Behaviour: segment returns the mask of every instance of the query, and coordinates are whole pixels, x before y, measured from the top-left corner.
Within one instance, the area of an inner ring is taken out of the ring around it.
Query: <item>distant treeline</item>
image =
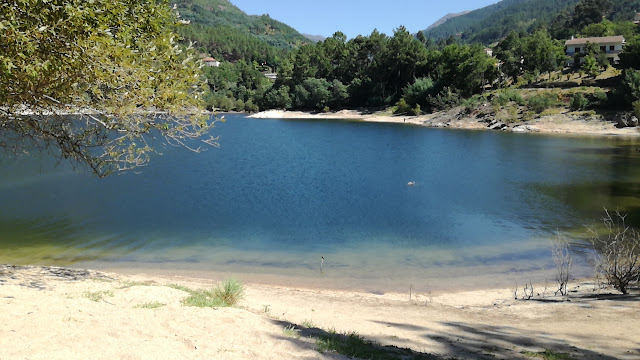
[[[567,62],[563,40],[554,34],[563,33],[588,36],[624,35],[628,42],[619,65],[620,69],[637,69],[640,64],[640,41],[638,26],[629,21],[617,21],[603,20],[604,16],[612,13],[613,6],[605,1],[583,0],[576,5],[572,15],[563,21],[563,25],[553,29],[539,28],[532,32],[509,32],[493,49],[493,56],[487,54],[485,46],[477,43],[470,44],[451,38],[436,41],[421,35],[413,36],[403,27],[399,27],[391,37],[376,31],[367,36],[358,36],[349,40],[340,31],[321,42],[302,44],[290,50],[272,54],[269,50],[252,48],[249,43],[237,62],[225,62],[218,68],[206,68],[205,72],[211,91],[207,100],[209,106],[225,110],[294,109],[320,111],[367,107],[376,108],[395,106],[398,113],[416,113],[449,108],[490,88],[499,88],[535,81],[543,74],[549,74],[563,68]],[[610,65],[597,44],[589,44],[580,55],[579,66],[574,71],[594,76]],[[266,78],[262,72],[277,70],[277,78],[274,82]],[[215,44],[222,44],[226,40],[214,37]],[[635,101],[632,95],[628,103]]]

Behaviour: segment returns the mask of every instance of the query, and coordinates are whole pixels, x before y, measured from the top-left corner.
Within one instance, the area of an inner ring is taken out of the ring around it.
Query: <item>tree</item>
[[[572,20],[572,24],[575,28],[580,29],[592,24],[600,23],[610,10],[611,10],[612,4],[610,0],[583,0],[576,5]]]
[[[330,84],[326,79],[320,79],[310,78],[303,81],[301,85],[296,85],[294,89],[295,100],[298,107],[308,109],[322,110],[328,103],[331,99]]]
[[[419,66],[426,62],[427,55],[426,50],[422,44],[408,32],[404,26],[401,26],[394,31],[394,35],[390,40],[385,52],[382,54],[383,60],[380,64],[386,76],[388,83],[393,85],[389,89],[395,97],[399,98],[401,89],[414,79]]]
[[[619,55],[620,59],[616,67],[623,69],[636,69],[640,70],[640,36],[637,36],[628,41],[623,50]]]
[[[563,45],[559,41],[552,39],[545,29],[540,29],[530,36],[523,39],[523,48],[522,52],[523,64],[524,69],[533,72],[538,71],[542,73],[546,72],[550,73],[561,68],[565,60],[565,53]]]
[[[640,71],[630,69],[626,69],[623,73],[623,79],[619,86],[618,92],[621,96],[628,104],[632,104],[636,101],[640,100]]]
[[[523,50],[522,46],[523,42],[518,33],[512,31],[498,44],[494,50],[494,54],[498,60],[502,62],[501,71],[507,76],[513,79],[514,83],[518,77],[523,72]]]
[[[126,169],[146,164],[152,150],[147,141],[156,134],[161,134],[170,143],[193,147],[191,141],[196,139],[215,145],[215,139],[206,136],[214,123],[201,116],[191,116],[186,111],[202,105],[202,83],[199,73],[200,62],[191,48],[180,45],[172,29],[178,20],[165,0],[148,1],[124,0],[96,0],[89,2],[78,0],[8,0],[0,3],[0,50],[0,146],[17,152],[30,148],[49,149],[64,157],[87,165],[100,177],[119,169]],[[149,110],[166,112],[161,115],[150,115]]]
[[[584,61],[582,65],[582,70],[587,74],[593,77],[595,77],[598,75],[599,69],[596,58],[592,55],[588,55],[584,57]]]

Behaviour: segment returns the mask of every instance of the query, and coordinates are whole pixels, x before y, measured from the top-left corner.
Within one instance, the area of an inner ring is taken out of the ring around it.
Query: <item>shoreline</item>
[[[344,110],[326,113],[316,113],[297,111],[275,110],[269,110],[249,115],[248,118],[267,119],[294,119],[317,120],[346,120],[379,123],[388,123],[440,128],[475,130],[510,131],[516,133],[536,133],[548,135],[587,136],[609,136],[632,137],[640,136],[640,128],[627,127],[623,128],[617,128],[614,122],[605,120],[599,116],[585,116],[567,112],[543,116],[526,122],[506,123],[495,120],[489,121],[483,118],[479,119],[470,115],[460,116],[459,108],[430,114],[417,116],[392,115],[387,111],[367,113],[357,110]]]
[[[210,288],[223,279],[204,279],[167,274],[163,276],[132,275],[55,267],[0,265],[0,317],[4,331],[0,341],[0,358],[63,359],[153,358],[280,359],[349,359],[337,353],[316,351],[318,340],[332,329],[339,333],[355,332],[365,339],[392,346],[411,349],[416,357],[439,359],[531,359],[533,355],[548,351],[570,354],[573,359],[635,359],[640,355],[636,340],[640,337],[640,293],[626,296],[610,295],[612,290],[597,290],[595,285],[587,281],[569,283],[570,296],[554,296],[551,283],[545,292],[541,285],[534,284],[536,294],[532,300],[521,300],[522,288],[516,301],[511,289],[503,288],[447,292],[431,291],[380,294],[247,283],[245,296],[237,308],[201,308],[184,306],[181,301],[187,293],[166,285],[175,284],[193,289]],[[100,295],[99,300],[91,300],[89,294]],[[143,307],[155,303],[157,308]]]

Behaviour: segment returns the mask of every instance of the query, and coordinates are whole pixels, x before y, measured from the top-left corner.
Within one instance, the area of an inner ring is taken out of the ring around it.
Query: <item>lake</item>
[[[511,285],[515,282],[554,280],[549,241],[558,231],[575,236],[601,216],[603,207],[629,212],[631,221],[640,221],[640,145],[638,139],[546,136],[497,132],[435,129],[402,125],[339,121],[250,119],[240,115],[230,115],[213,130],[222,145],[197,154],[182,148],[161,148],[148,167],[102,179],[45,156],[12,158],[3,155],[0,165],[0,263],[60,265],[120,271],[196,275],[225,274],[252,281],[379,292],[434,288],[461,288]],[[577,276],[590,276],[588,251],[578,236],[572,238]]]

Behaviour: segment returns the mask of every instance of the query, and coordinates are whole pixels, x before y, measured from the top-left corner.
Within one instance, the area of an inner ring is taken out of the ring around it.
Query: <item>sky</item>
[[[498,2],[498,0],[461,0],[439,1],[417,0],[272,0],[229,0],[235,5],[249,15],[256,15],[269,14],[271,18],[281,21],[302,33],[327,37],[340,30],[350,38],[360,35],[369,35],[374,29],[391,36],[394,30],[401,25],[405,26],[412,34],[424,29],[447,14],[476,9]]]

